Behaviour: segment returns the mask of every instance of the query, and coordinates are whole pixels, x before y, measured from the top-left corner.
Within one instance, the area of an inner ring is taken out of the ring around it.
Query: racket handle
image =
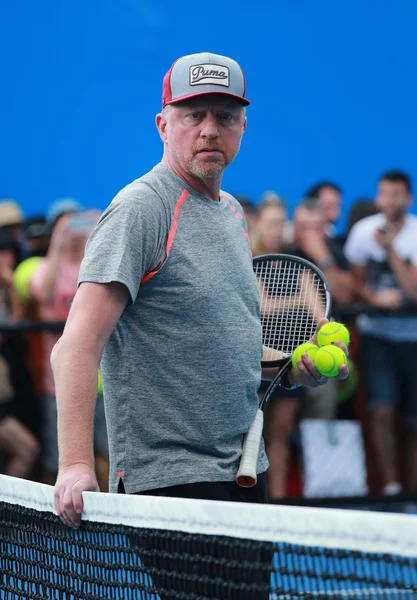
[[[237,483],[242,487],[253,487],[257,481],[257,465],[263,428],[264,414],[262,410],[258,409],[256,416],[251,426],[244,439],[242,454],[239,469],[236,478]]]

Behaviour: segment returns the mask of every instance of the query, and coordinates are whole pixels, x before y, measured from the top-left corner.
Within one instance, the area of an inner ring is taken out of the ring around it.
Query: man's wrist
[[[90,459],[80,460],[70,460],[72,459],[65,460],[65,458],[59,460],[59,471],[62,473],[73,470],[73,469],[78,468],[89,470],[95,473],[95,466],[94,455]]]
[[[301,386],[300,385],[293,382],[291,377],[291,373],[293,373],[293,368],[291,365],[286,368],[281,377],[280,386],[282,388],[288,390],[292,390],[297,388]]]

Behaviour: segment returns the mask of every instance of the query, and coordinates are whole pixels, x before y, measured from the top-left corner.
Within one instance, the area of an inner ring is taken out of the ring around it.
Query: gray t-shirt
[[[234,480],[238,468],[244,434],[248,431],[258,408],[257,390],[260,385],[262,345],[259,311],[259,296],[242,208],[234,198],[222,192],[220,202],[211,201],[188,186],[165,165],[158,164],[153,170],[121,190],[103,214],[89,240],[80,273],[79,282],[121,282],[129,290],[131,302],[125,309],[105,348],[101,364],[110,452],[110,491],[116,492],[120,477],[127,493],[189,483]],[[262,446],[258,464],[258,473],[267,470],[268,462]]]

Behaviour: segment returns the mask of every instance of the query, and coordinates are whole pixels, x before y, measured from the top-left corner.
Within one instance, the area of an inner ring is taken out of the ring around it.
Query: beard
[[[230,161],[227,161],[224,154],[219,153],[212,156],[206,156],[199,154],[194,155],[189,164],[189,171],[192,175],[201,179],[215,179],[219,178]]]
[[[224,170],[235,158],[239,150],[239,147],[234,154],[227,153],[224,148],[220,146],[217,142],[213,143],[206,141],[206,143],[195,146],[192,150],[192,157],[188,165],[188,170],[190,174],[201,179],[218,179],[222,174]],[[217,150],[216,154],[206,155],[200,151],[203,150]]]
[[[388,220],[394,223],[401,221],[404,217],[407,212],[407,207],[398,207],[398,208],[392,211],[387,217]]]

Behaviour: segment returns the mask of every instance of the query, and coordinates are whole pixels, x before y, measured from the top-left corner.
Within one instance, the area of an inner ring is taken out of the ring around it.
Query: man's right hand
[[[87,491],[100,492],[99,488],[94,470],[84,464],[75,464],[70,467],[60,470],[55,486],[54,493],[54,498],[55,508],[58,515],[65,524],[75,529],[79,528],[81,521],[81,514],[83,510],[83,505],[82,492]]]

